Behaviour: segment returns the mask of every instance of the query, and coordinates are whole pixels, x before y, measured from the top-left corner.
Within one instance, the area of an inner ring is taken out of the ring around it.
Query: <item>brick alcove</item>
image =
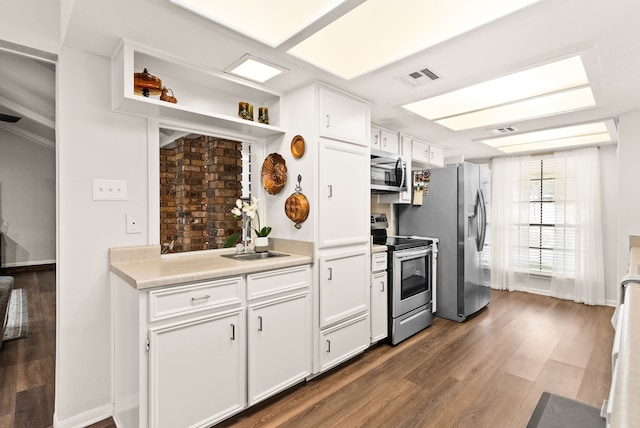
[[[180,252],[222,248],[225,241],[233,232],[241,232],[241,221],[234,218],[230,211],[235,205],[235,201],[242,196],[242,143],[210,136],[192,134],[177,140],[170,145],[160,149],[160,244],[175,242],[172,252]]]

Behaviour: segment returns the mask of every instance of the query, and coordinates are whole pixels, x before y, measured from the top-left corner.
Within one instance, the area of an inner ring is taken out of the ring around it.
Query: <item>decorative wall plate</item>
[[[287,178],[287,169],[285,161],[279,153],[271,153],[266,158],[263,164],[261,173],[262,183],[266,191],[270,194],[278,194],[285,186]]]
[[[295,159],[296,158],[301,158],[303,155],[305,151],[305,142],[303,137],[299,135],[297,135],[292,139],[291,146],[291,152]]]

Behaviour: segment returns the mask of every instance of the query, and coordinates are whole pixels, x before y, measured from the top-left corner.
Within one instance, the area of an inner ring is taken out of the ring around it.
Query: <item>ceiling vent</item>
[[[420,86],[440,78],[440,76],[432,70],[426,67],[416,71],[415,71],[401,77],[402,81],[412,87]]]
[[[510,126],[501,127],[501,128],[490,129],[489,132],[490,132],[495,135],[501,135],[516,132],[519,130],[514,126],[510,125]]]

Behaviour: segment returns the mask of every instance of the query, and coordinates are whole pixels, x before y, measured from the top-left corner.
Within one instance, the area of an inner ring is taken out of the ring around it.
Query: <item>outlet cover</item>
[[[141,215],[138,213],[126,213],[126,230],[127,234],[134,234],[141,233]]]

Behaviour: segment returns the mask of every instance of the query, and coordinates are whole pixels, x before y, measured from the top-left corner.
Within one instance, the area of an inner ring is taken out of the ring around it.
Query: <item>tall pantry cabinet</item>
[[[310,215],[298,230],[285,216],[285,222],[274,227],[274,236],[314,242],[313,319],[313,373],[320,373],[367,349],[370,341],[369,314],[370,277],[370,231],[369,227],[370,209],[370,149],[369,144],[370,116],[368,103],[352,96],[321,84],[314,84],[285,95],[285,112],[286,132],[284,140],[269,147],[277,150],[287,159],[288,181],[282,196],[269,203],[269,218],[272,223],[278,218],[283,218],[284,201],[294,190],[298,175],[302,178],[301,187],[310,204]],[[305,154],[298,159],[292,156],[289,145],[297,134],[305,139]]]

